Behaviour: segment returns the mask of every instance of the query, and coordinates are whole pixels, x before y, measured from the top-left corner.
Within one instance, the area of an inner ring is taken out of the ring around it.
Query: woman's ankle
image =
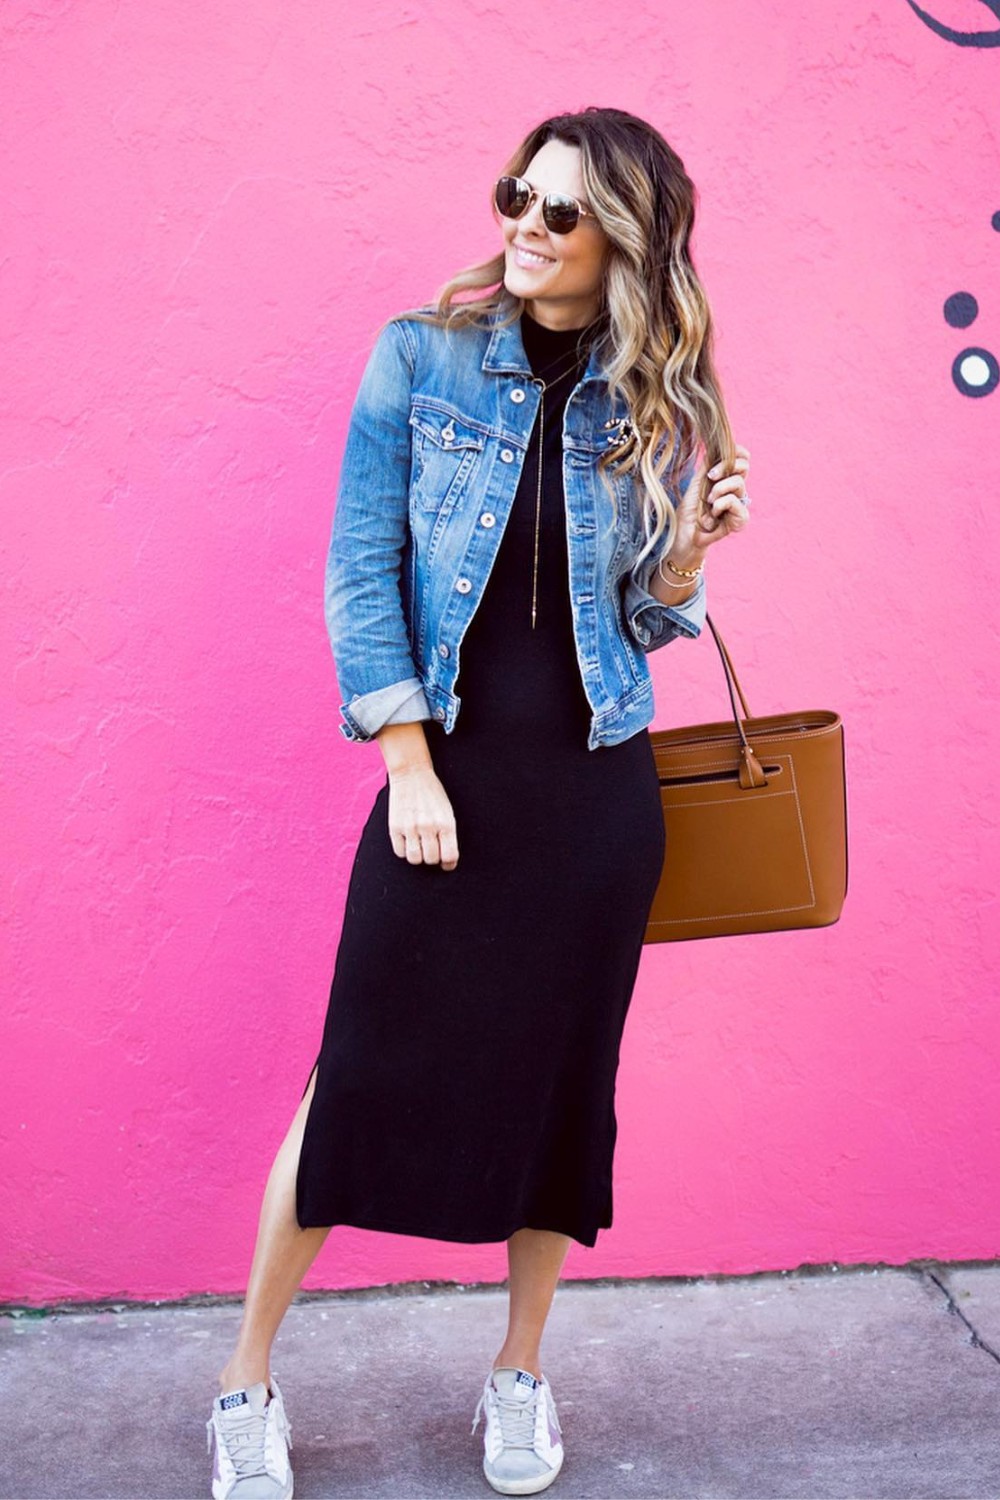
[[[251,1361],[241,1362],[233,1360],[219,1374],[220,1393],[224,1394],[250,1386],[263,1381],[271,1394],[270,1378],[271,1378],[268,1362]]]
[[[524,1352],[522,1356],[508,1355],[504,1350],[494,1359],[492,1368],[504,1367],[522,1369],[535,1376],[540,1381],[542,1377],[540,1357],[537,1353],[531,1354]]]

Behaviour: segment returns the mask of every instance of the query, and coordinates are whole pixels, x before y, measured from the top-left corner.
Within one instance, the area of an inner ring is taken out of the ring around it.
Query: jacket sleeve
[[[350,741],[367,742],[388,722],[409,722],[433,717],[413,659],[399,578],[407,539],[410,468],[409,410],[412,369],[405,331],[397,321],[382,329],[367,363],[353,404],[342,464],[325,575],[325,616],[342,697],[340,733]]]
[[[666,605],[649,590],[650,582],[664,551],[665,532],[651,553],[625,577],[623,607],[629,630],[634,640],[647,654],[665,645],[680,635],[696,638],[704,625],[707,607],[705,576],[700,576],[693,593],[680,604]],[[677,475],[668,477],[667,489],[676,504],[690,482],[695,469],[695,461],[691,460]]]

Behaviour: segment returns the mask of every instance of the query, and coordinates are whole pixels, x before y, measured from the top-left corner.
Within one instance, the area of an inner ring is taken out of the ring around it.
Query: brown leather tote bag
[[[753,718],[724,644],[711,619],[707,618],[724,666],[733,718],[727,721],[650,732],[659,779],[666,838],[664,869],[650,912],[644,942],[650,943],[828,925],[838,921],[847,892],[847,815],[843,725],[839,713],[813,710]]]

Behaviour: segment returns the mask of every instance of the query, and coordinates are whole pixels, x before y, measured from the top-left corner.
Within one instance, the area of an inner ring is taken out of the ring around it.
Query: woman
[[[269,1363],[273,1335],[333,1223],[464,1242],[507,1242],[510,1304],[507,1334],[486,1377],[472,1431],[485,1411],[483,1473],[499,1493],[533,1494],[553,1481],[564,1458],[555,1403],[540,1364],[540,1339],[570,1240],[590,1246],[611,1222],[615,1083],[620,1043],[665,850],[658,784],[647,728],[654,710],[647,655],[680,635],[697,636],[705,617],[704,561],[711,547],[746,524],[748,451],[733,444],[712,365],[710,312],[689,255],[695,190],[676,154],[651,126],[620,110],[592,109],[547,120],[528,135],[493,190],[503,251],[447,283],[436,305],[392,319],[381,331],[358,391],[344,456],[327,570],[326,613],[343,700],[341,731],[350,742],[378,741],[387,772],[357,847],[320,1054],[268,1182],[241,1328],[207,1426],[216,1439],[215,1499],[291,1495],[287,1415]]]

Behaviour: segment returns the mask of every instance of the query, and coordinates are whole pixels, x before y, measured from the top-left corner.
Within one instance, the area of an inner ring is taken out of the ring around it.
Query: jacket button
[[[509,463],[513,461],[515,456],[512,450],[508,448],[501,449],[500,458],[505,463]]]
[[[441,643],[438,648],[439,655],[443,658],[447,658],[450,653],[450,649],[446,643]]]
[[[510,393],[510,399],[517,404],[522,403],[525,399],[525,391],[521,388],[514,388]]]
[[[492,527],[495,523],[495,516],[493,513],[486,511],[480,517],[480,521],[481,525],[487,528]]]
[[[445,709],[440,707],[434,710],[434,717],[438,720],[444,720],[446,715]]]
[[[456,582],[456,589],[463,594],[469,592],[472,587],[471,581],[466,577],[460,577]]]

